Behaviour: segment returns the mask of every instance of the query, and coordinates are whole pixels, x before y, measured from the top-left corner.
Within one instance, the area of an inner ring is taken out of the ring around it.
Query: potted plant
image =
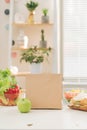
[[[16,105],[16,102],[19,96],[19,93],[20,91],[15,78],[16,77],[12,76],[11,71],[8,69],[3,69],[5,70],[0,70],[0,105],[10,106],[11,105]]]
[[[34,22],[34,12],[35,10],[38,6],[38,2],[35,2],[31,0],[32,1],[27,2],[25,6],[26,6],[26,7],[29,11],[30,13],[27,21],[29,24],[33,24]]]
[[[41,32],[41,36],[40,47],[43,48],[47,48],[47,41],[45,40],[44,31],[42,28]]]
[[[36,46],[34,46],[30,48],[26,50],[25,50],[22,52],[20,62],[24,61],[30,63],[31,65],[36,67],[36,66],[39,68],[37,69],[36,70],[35,68],[35,72],[33,72],[32,72],[32,69],[31,71],[32,73],[38,73],[37,72],[38,69],[39,69],[39,70],[41,74],[41,70],[39,66],[40,66],[40,63],[43,63],[46,58],[48,61],[48,57],[51,51],[51,48],[50,47],[45,49],[44,48],[40,48]],[[33,70],[34,71],[34,69],[33,67]]]
[[[43,8],[42,11],[43,14],[41,18],[42,23],[49,23],[49,22],[48,9],[47,8]]]

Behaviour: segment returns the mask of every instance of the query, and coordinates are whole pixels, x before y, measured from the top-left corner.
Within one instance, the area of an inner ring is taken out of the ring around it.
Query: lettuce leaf
[[[17,84],[15,77],[11,75],[11,73],[9,69],[4,69],[6,70],[0,70],[0,94],[4,94],[5,91],[10,88],[13,88],[15,84]]]

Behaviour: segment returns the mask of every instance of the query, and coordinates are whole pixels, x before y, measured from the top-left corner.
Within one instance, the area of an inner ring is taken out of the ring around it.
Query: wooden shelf
[[[28,50],[29,48],[17,47],[12,47],[11,51],[12,49],[12,51],[21,50]],[[42,50],[46,50],[50,48],[52,49],[52,47],[47,47],[49,48],[38,48],[36,49]],[[31,48],[31,47],[30,46],[30,48]]]
[[[12,51],[21,50],[27,50],[29,48],[17,47],[12,47],[11,51],[12,49]]]
[[[44,26],[53,25],[53,23],[36,23],[32,24],[24,23],[13,23],[14,26],[39,26],[46,25]]]
[[[11,74],[14,76],[26,76],[30,74],[30,72],[19,72],[15,74]]]

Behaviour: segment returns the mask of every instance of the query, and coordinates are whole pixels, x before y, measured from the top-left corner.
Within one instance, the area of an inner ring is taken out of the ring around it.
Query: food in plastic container
[[[78,95],[81,91],[81,89],[69,89],[70,90],[66,90],[64,93],[64,97],[68,102],[74,97]]]
[[[82,92],[78,94],[78,95],[71,99],[71,100],[68,106],[72,109],[80,110],[87,111],[87,93]]]
[[[16,105],[17,100],[20,94],[20,90],[18,86],[16,85],[15,84],[14,88],[10,88],[7,90],[5,90],[7,91],[3,93],[5,94],[0,95],[0,105],[7,106],[12,106]]]
[[[16,105],[16,102],[18,98],[20,93],[20,89],[18,85],[17,86],[17,82],[15,76],[13,76],[10,70],[10,69],[7,68],[7,69],[2,70],[1,68],[0,73],[0,105],[11,106],[12,105]]]

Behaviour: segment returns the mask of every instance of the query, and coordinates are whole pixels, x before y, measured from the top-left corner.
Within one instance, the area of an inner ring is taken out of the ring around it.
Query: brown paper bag
[[[48,108],[52,109],[50,108],[55,109],[61,109],[62,107],[62,75],[58,74],[30,74],[26,76],[26,94],[27,98],[29,98],[31,100],[32,104],[32,108],[45,108],[50,109]]]

